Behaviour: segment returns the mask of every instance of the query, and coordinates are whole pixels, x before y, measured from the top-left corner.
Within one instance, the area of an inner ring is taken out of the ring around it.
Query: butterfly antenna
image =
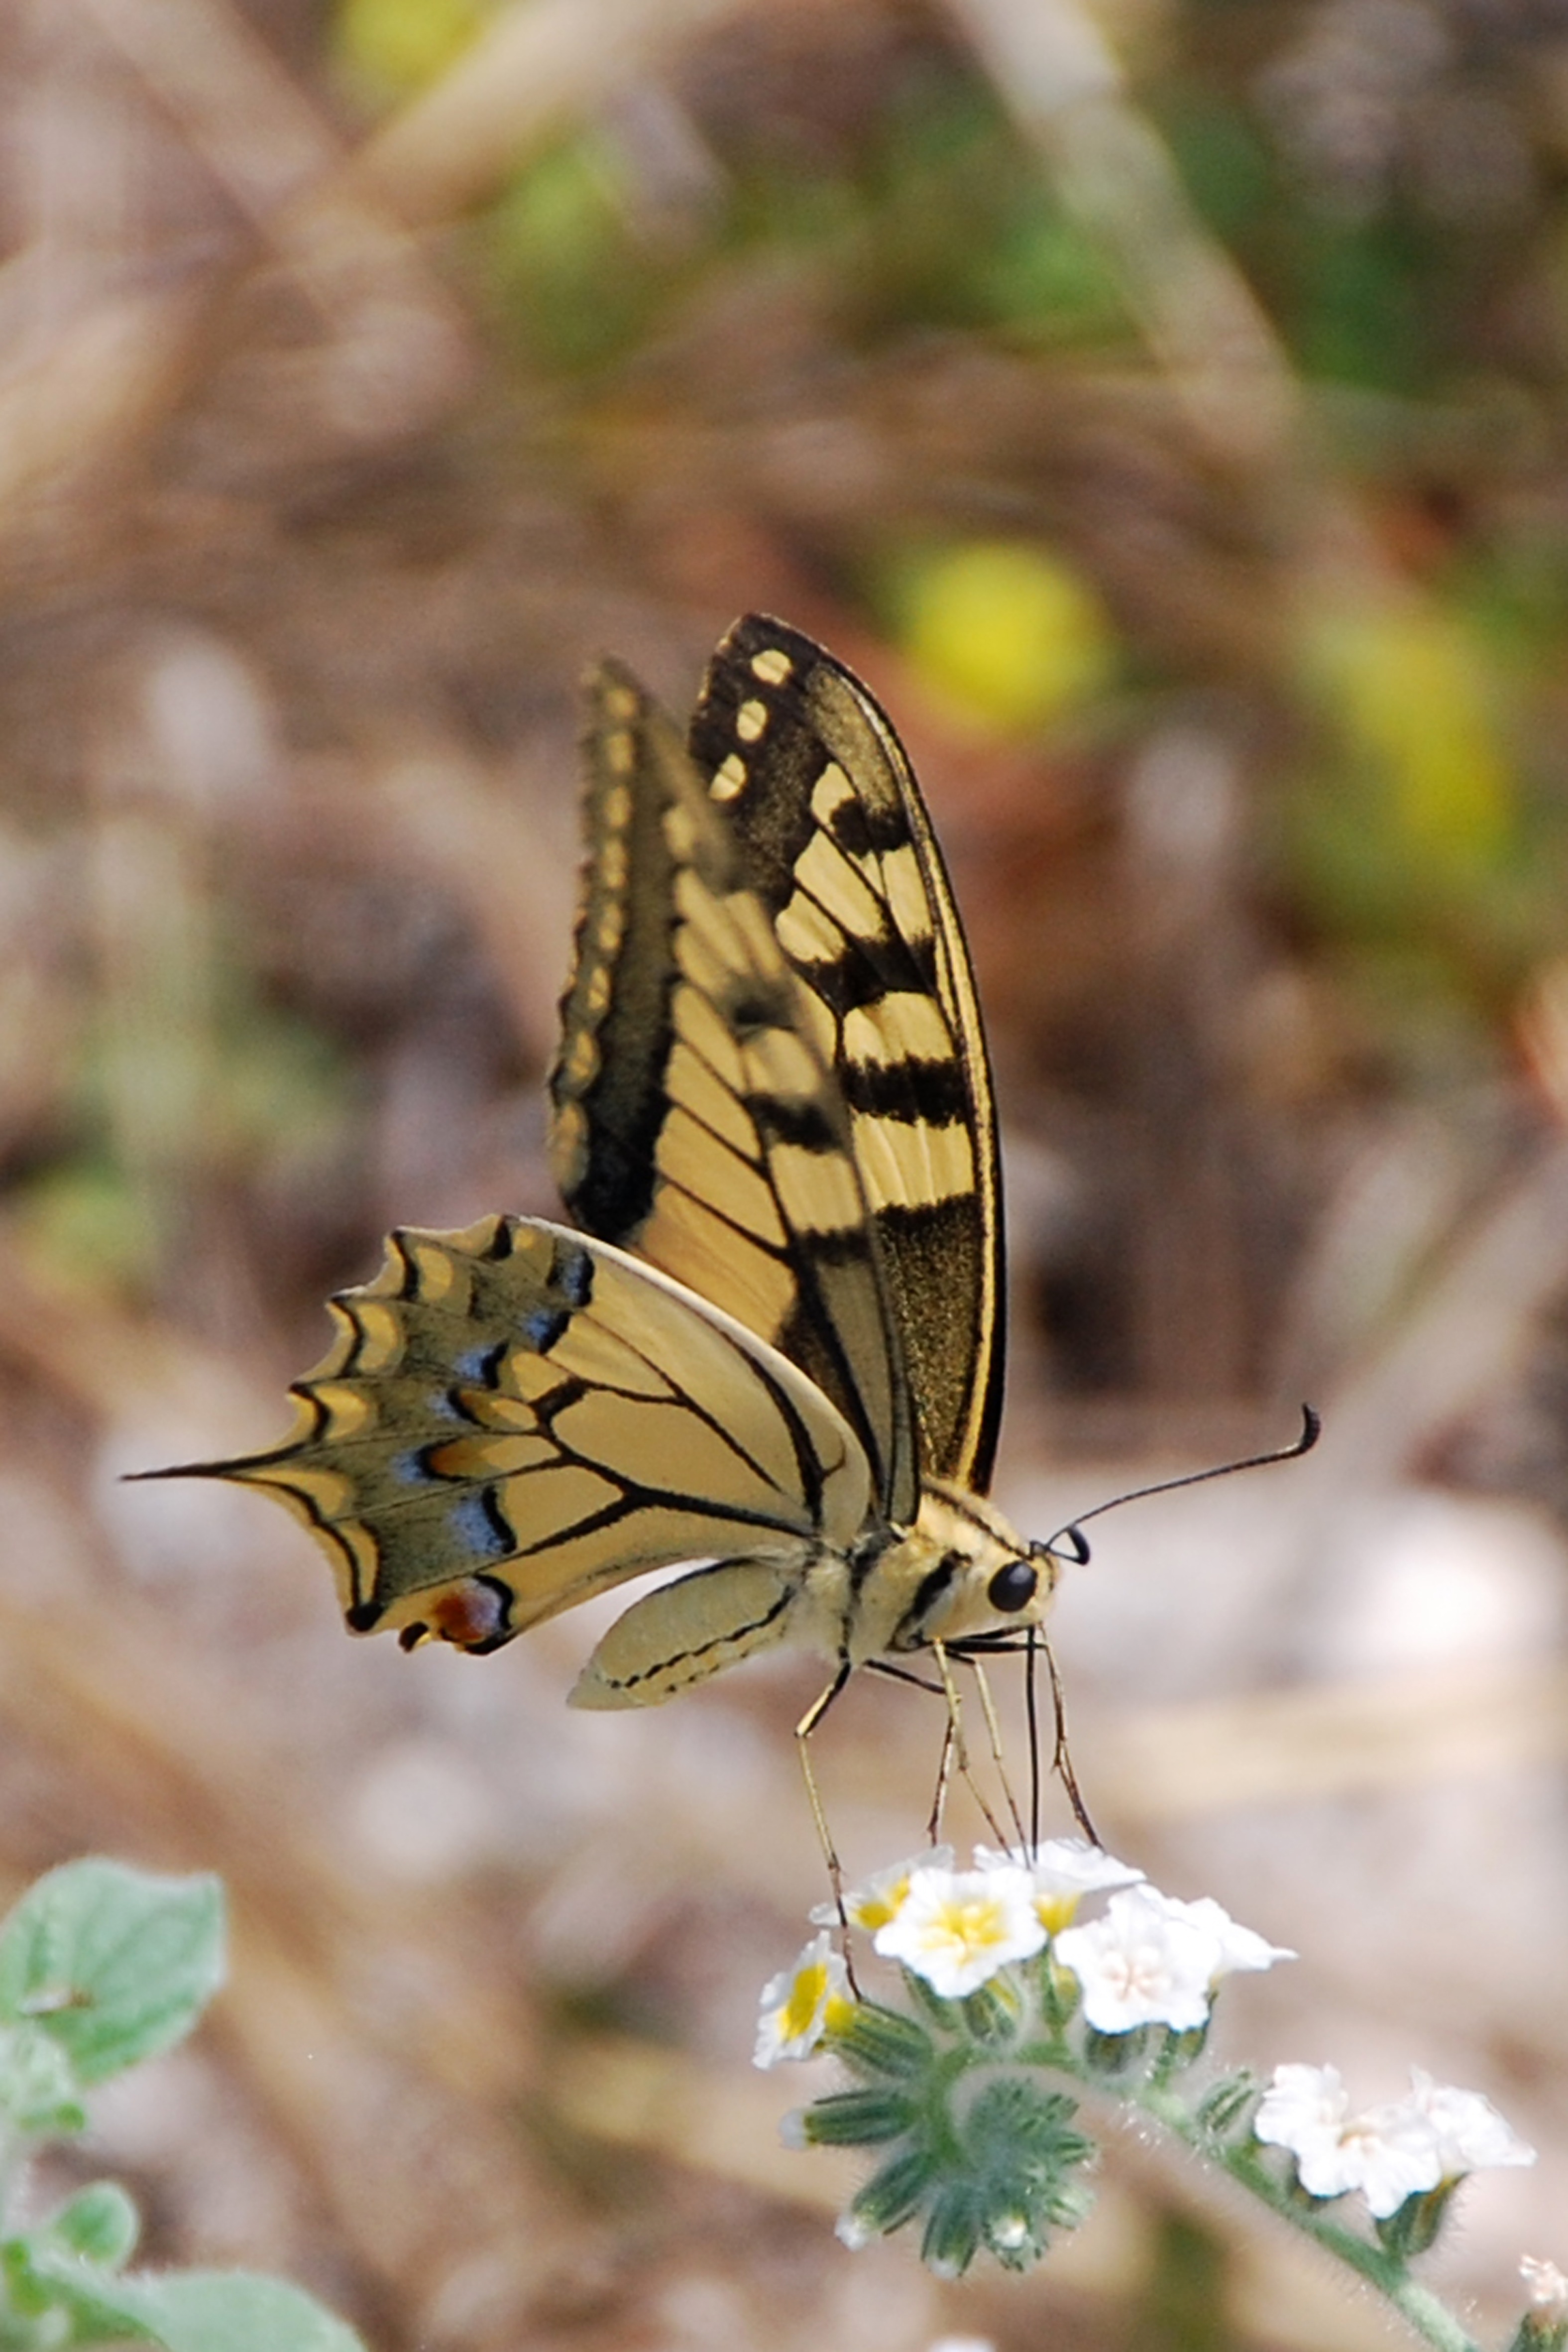
[[[1090,1509],[1059,1529],[1043,1549],[1054,1552],[1059,1545],[1068,1547],[1068,1555],[1078,1566],[1086,1564],[1091,1553],[1081,1528],[1090,1520],[1129,1503],[1257,1468],[1299,1459],[1313,1449],[1322,1433],[1322,1418],[1311,1404],[1302,1404],[1302,1428],[1298,1437],[1287,1446],[1151,1484],[1130,1491]]]

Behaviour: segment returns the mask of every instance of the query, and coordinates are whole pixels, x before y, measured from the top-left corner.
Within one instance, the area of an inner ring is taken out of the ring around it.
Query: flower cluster
[[[851,2086],[817,2099],[788,2126],[796,2141],[875,2149],[879,2162],[840,2226],[852,2245],[919,2220],[925,2262],[956,2275],[984,2248],[1006,2266],[1023,2269],[1088,2211],[1092,2143],[1075,2126],[1079,2105],[1063,2083],[1137,2106],[1377,2284],[1418,2326],[1436,2305],[1406,2266],[1434,2242],[1458,2181],[1481,2166],[1530,2164],[1534,2155],[1480,2094],[1441,2086],[1416,2069],[1407,2097],[1354,2115],[1334,2068],[1282,2064],[1263,2089],[1248,2072],[1215,2078],[1201,2067],[1218,1990],[1225,1977],[1296,1957],[1233,1921],[1215,1900],[1180,1901],[1148,1885],[1140,1873],[1080,1839],[1057,1839],[1030,1851],[977,1847],[967,1871],[942,1847],[893,1866],[811,1916],[821,1932],[764,1992],[755,2059],[762,2066],[825,2050],[846,2068]],[[1527,2274],[1533,2296],[1519,2341],[1530,2352],[1568,2352],[1562,2273],[1542,2261]],[[837,1924],[868,1936],[873,1954],[901,1970],[902,2005],[865,1999],[833,1939]],[[1321,2210],[1350,2191],[1361,2192],[1375,2229],[1358,2234]],[[1081,1925],[1078,1911],[1088,1896],[1104,1896],[1103,1908]]]
[[[1407,2251],[1420,2251],[1431,2239],[1448,2195],[1461,2179],[1478,2168],[1531,2164],[1535,2155],[1482,2095],[1439,2084],[1418,2068],[1413,2068],[1410,2095],[1353,2115],[1342,2076],[1334,2067],[1290,2063],[1278,2066],[1253,2118],[1253,2136],[1261,2144],[1282,2147],[1295,2158],[1298,2182],[1313,2199],[1327,2200],[1359,2190],[1378,2223],[1406,2215],[1400,2239]]]
[[[755,2059],[763,2067],[826,2048],[846,2066],[855,2087],[817,2100],[796,2123],[800,2140],[879,2148],[883,2158],[841,2226],[852,2244],[920,2218],[925,2260],[942,2273],[960,2273],[982,2247],[1014,2269],[1038,2259],[1054,2230],[1074,2226],[1089,2209],[1083,2173],[1095,2150],[1075,2126],[1076,2100],[1040,2079],[1044,2069],[1084,2080],[1119,2077],[1129,2064],[1189,2064],[1198,2053],[1218,1982],[1235,1969],[1267,1968],[1285,1954],[1231,1921],[1216,1902],[1181,1903],[1143,1884],[1142,1874],[1079,1839],[1058,1839],[1030,1852],[976,1848],[970,1869],[958,1870],[946,1847],[888,1868],[842,1897],[842,1921],[869,1937],[875,1955],[899,1966],[914,2013],[859,1999],[831,1933],[838,1905],[813,1913],[821,1932],[764,1992]],[[1085,1896],[1107,1895],[1104,1914],[1084,1926],[1074,1924]]]
[[[1086,2023],[1101,2034],[1120,2035],[1150,2024],[1186,2032],[1206,2026],[1215,1988],[1225,1975],[1296,1957],[1233,1922],[1216,1901],[1181,1902],[1143,1884],[1143,1874],[1079,1838],[1049,1841],[1030,1853],[977,1846],[970,1871],[954,1870],[952,1849],[944,1847],[883,1870],[842,1898],[845,1922],[868,1933],[878,1956],[899,1962],[943,2000],[960,2002],[1016,1967],[1049,1951],[1058,1991],[1066,1970]],[[821,1906],[810,1916],[823,1930],[765,1990],[756,2059],[759,2066],[809,2054],[828,2032],[832,2001],[849,1999],[848,1982],[827,1930],[840,1917],[837,1906]],[[1105,1915],[1085,1927],[1072,1924],[1085,1895],[1112,1891]]]

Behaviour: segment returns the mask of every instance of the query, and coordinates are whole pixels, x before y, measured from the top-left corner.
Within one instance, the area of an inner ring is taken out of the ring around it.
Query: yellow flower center
[[[794,1979],[781,2021],[785,2038],[793,2040],[810,2032],[826,1995],[828,1973],[825,1962],[818,1961],[799,1971]]]
[[[923,1939],[929,1948],[938,1948],[947,1943],[956,1943],[970,1953],[987,1950],[1007,1940],[1008,1924],[1004,1907],[994,1899],[976,1897],[946,1905],[933,1919]]]
[[[853,1923],[867,1933],[873,1933],[895,1917],[909,1893],[910,1874],[906,1873],[890,1884],[869,1890],[851,1907]]]
[[[1054,1936],[1071,1925],[1082,1899],[1079,1891],[1055,1891],[1037,1894],[1035,1901],[1037,1914],[1049,1934]]]

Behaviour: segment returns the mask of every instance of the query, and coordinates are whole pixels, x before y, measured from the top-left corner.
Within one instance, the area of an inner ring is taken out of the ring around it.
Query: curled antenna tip
[[[1132,1502],[1235,1475],[1239,1472],[1296,1460],[1312,1450],[1322,1433],[1322,1418],[1311,1404],[1301,1404],[1302,1427],[1299,1435],[1287,1446],[1173,1477],[1121,1495],[1083,1513],[1056,1532],[1045,1548],[1053,1552],[1062,1544],[1070,1546],[1067,1556],[1079,1565],[1086,1564],[1090,1548],[1081,1529],[1087,1521]]]

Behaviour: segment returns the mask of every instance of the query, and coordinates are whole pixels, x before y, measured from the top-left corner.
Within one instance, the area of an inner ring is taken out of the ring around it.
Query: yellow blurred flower
[[[1320,625],[1312,634],[1312,669],[1352,748],[1372,761],[1385,782],[1386,814],[1403,845],[1421,864],[1469,870],[1491,864],[1506,847],[1513,814],[1512,786],[1494,719],[1491,688],[1478,644],[1461,620],[1428,604],[1412,603],[1352,611]]]
[[[1104,688],[1113,667],[1114,640],[1108,620],[1092,589],[1062,560],[1024,541],[974,541],[918,559],[901,582],[903,650],[935,691],[964,711],[1010,732],[1038,729]]]
[[[413,90],[434,79],[470,41],[486,15],[477,0],[342,0],[337,27],[336,48],[350,70],[386,94]]]

